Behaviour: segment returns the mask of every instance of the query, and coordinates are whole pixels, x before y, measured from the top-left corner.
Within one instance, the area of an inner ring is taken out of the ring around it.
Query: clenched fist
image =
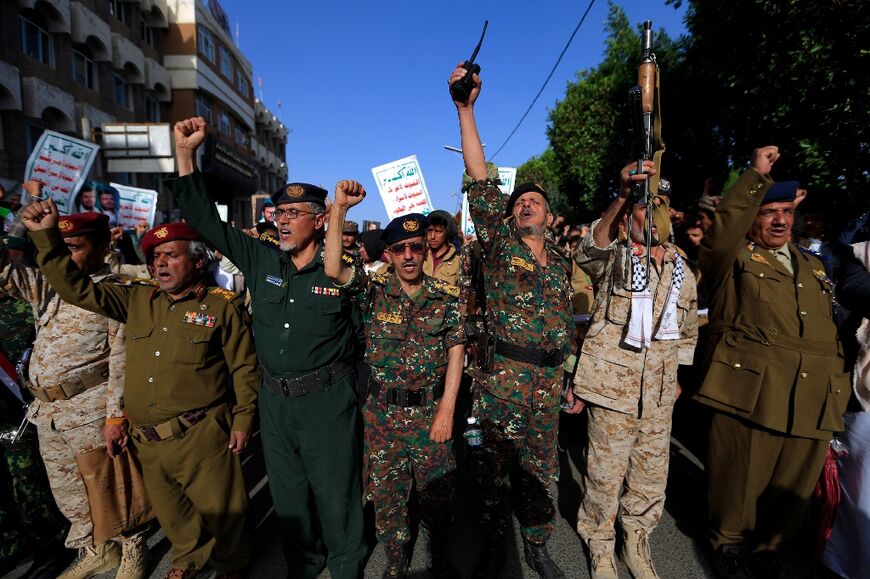
[[[59,220],[59,213],[55,202],[50,198],[43,201],[36,201],[25,207],[21,215],[22,221],[28,231],[38,231],[56,228]]]
[[[362,201],[366,194],[364,187],[359,182],[351,180],[342,180],[337,183],[334,193],[335,199],[334,206],[349,208],[356,205]]]
[[[207,134],[207,123],[203,117],[195,117],[177,122],[174,126],[174,133],[176,150],[187,149],[194,152],[202,143],[205,139]]]
[[[767,146],[753,150],[751,165],[754,169],[763,175],[768,175],[776,161],[781,157],[777,146]]]

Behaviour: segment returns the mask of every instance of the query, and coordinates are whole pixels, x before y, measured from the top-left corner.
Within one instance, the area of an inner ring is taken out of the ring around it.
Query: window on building
[[[110,13],[118,20],[130,28],[133,21],[133,6],[129,2],[125,2],[121,0],[109,0],[108,5]]]
[[[128,84],[126,80],[119,74],[113,74],[113,93],[115,102],[120,105],[129,110],[133,110],[132,86]]]
[[[155,47],[155,38],[154,29],[149,24],[143,12],[139,12],[139,17],[140,37],[143,42],[151,47]]]
[[[228,49],[221,45],[219,49],[220,59],[220,69],[222,74],[231,81],[233,77],[233,69],[232,58]]]
[[[230,118],[229,114],[225,112],[221,112],[219,116],[218,126],[220,133],[226,136],[230,136]]]
[[[73,49],[73,76],[76,81],[93,91],[98,91],[97,72],[97,68],[95,63],[81,51]]]
[[[161,122],[160,107],[158,102],[152,95],[145,95],[144,100],[145,118],[146,122],[155,123]]]
[[[25,143],[28,157],[32,152],[45,129],[40,125],[28,121],[26,122]]]
[[[53,45],[51,35],[42,27],[27,18],[21,17],[21,27],[22,51],[29,56],[49,66],[53,66]]]
[[[240,126],[236,126],[234,130],[235,134],[235,141],[237,145],[243,146],[247,147],[247,138],[244,130]]]
[[[210,99],[205,94],[197,93],[195,97],[195,114],[204,118],[207,122],[211,123],[211,104]]]
[[[237,89],[246,99],[249,95],[250,86],[248,79],[244,75],[240,69],[237,74]]]
[[[200,26],[197,27],[198,49],[199,53],[209,60],[211,62],[215,63],[215,42],[213,34],[207,28]]]

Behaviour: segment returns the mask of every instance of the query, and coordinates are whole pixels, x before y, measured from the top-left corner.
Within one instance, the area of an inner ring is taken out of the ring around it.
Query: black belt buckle
[[[162,440],[158,433],[153,425],[147,425],[143,426],[136,426],[143,435],[147,441],[152,442],[156,442]]]
[[[425,390],[390,389],[388,392],[388,403],[391,404],[402,407],[409,407],[424,406],[426,401]]]
[[[279,380],[284,397],[292,398],[304,395],[306,391],[299,377],[290,379],[284,378],[280,378]]]

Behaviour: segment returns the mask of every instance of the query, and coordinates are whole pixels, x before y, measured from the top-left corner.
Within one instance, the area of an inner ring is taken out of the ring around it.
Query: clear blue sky
[[[588,4],[588,0],[386,1],[351,1],[221,0],[233,30],[240,24],[240,48],[254,66],[254,86],[263,77],[263,101],[291,129],[286,150],[290,180],[321,184],[331,191],[338,179],[359,179],[370,193],[365,202],[352,211],[350,218],[388,221],[370,168],[416,153],[435,208],[456,211],[463,167],[460,156],[444,149],[444,145],[459,146],[458,124],[445,82],[456,63],[469,57],[479,37],[484,20],[489,19],[489,30],[478,58],[485,87],[476,107],[479,130],[490,154],[500,146],[536,94]],[[517,166],[545,149],[548,112],[564,94],[566,85],[580,70],[597,65],[604,51],[607,1],[597,1],[533,111],[496,160],[500,166]],[[664,27],[673,38],[683,33],[684,8],[677,10],[660,0],[618,0],[633,24],[652,18],[655,30]]]

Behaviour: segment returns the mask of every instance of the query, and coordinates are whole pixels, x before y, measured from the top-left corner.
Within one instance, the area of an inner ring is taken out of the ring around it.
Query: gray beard
[[[517,227],[516,230],[518,235],[522,238],[531,238],[542,239],[545,237],[547,229],[545,225],[537,226]]]
[[[282,251],[287,252],[291,254],[295,254],[298,248],[296,243],[292,242],[279,242],[279,247]]]

